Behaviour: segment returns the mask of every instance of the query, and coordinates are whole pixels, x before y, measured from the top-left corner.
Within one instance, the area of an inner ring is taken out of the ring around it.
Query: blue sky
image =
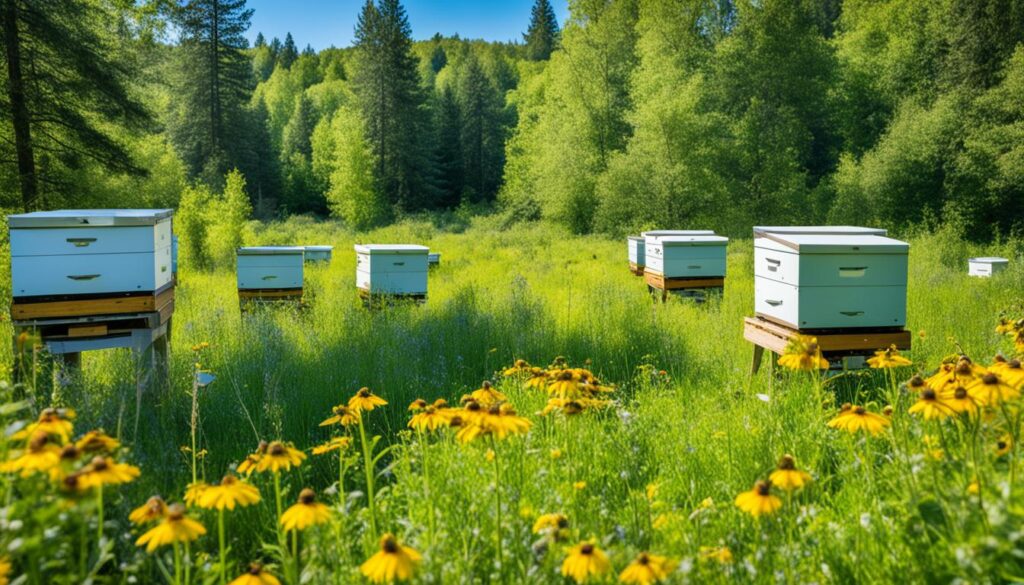
[[[520,40],[528,24],[533,0],[403,0],[415,39],[427,39],[437,32],[447,36],[457,33],[464,38],[481,38],[494,41]],[[350,46],[357,15],[365,0],[248,0],[247,5],[254,10],[251,28],[247,34],[251,43],[260,31],[269,40],[276,36],[283,39],[287,32],[291,32],[300,50],[308,44],[318,50],[332,45],[340,47]],[[560,25],[568,16],[567,0],[552,0]]]

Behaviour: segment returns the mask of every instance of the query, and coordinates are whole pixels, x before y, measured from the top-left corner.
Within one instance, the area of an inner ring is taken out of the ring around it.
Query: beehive
[[[432,268],[436,267],[440,265],[441,257],[441,253],[428,253],[428,267]]]
[[[152,293],[172,286],[172,210],[109,209],[105,210],[66,210],[28,213],[8,216],[10,232],[12,287],[15,302],[55,298],[92,298],[129,294]]]
[[[645,231],[641,233],[641,237],[646,238],[650,237],[673,236],[702,235],[715,235],[715,232],[711,230],[652,230],[650,231]]]
[[[825,227],[789,228],[785,231],[766,231],[773,228],[755,228],[755,310],[758,315],[796,329],[871,328],[904,326],[906,322],[906,307],[908,244],[879,234],[877,229],[841,227],[831,229]]]
[[[179,244],[179,240],[177,235],[172,235],[172,272],[175,278],[178,272],[178,260]]]
[[[239,291],[274,291],[289,290],[302,291],[304,279],[303,267],[304,259],[304,248],[293,246],[262,246],[260,247],[245,247],[237,249],[237,284]]]
[[[325,245],[309,245],[304,247],[304,262],[330,262],[331,258],[332,258],[333,246]]]
[[[423,296],[427,295],[428,248],[424,246],[400,244],[396,245],[366,244],[354,246],[357,256],[357,288],[368,294],[405,295]]]
[[[1009,261],[1005,258],[997,257],[978,257],[969,259],[969,275],[977,277],[989,277],[1005,270],[1008,266]]]
[[[645,266],[645,238],[642,236],[629,236],[627,240],[628,254],[628,259],[631,271],[642,273]]]
[[[667,235],[647,236],[645,242],[645,253],[646,271],[668,279],[685,278],[720,278],[726,276],[726,255],[728,238],[715,235],[704,234],[702,235]]]

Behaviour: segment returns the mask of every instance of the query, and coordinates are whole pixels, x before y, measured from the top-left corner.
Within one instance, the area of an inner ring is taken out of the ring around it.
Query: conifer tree
[[[495,88],[491,84],[477,58],[470,53],[463,67],[459,80],[459,100],[461,123],[460,133],[466,194],[472,203],[492,199],[496,192],[501,175],[503,141],[500,132],[500,98]]]
[[[526,52],[528,60],[539,61],[549,59],[551,54],[557,46],[560,34],[558,22],[553,8],[549,0],[536,0],[531,11],[531,20],[527,32],[523,35],[526,43]]]
[[[286,35],[284,42],[278,55],[278,64],[286,68],[290,68],[291,66],[298,57],[298,51],[293,38],[289,31]]]
[[[260,48],[266,46],[266,41],[264,36],[262,32],[259,32],[254,42],[254,48]]]

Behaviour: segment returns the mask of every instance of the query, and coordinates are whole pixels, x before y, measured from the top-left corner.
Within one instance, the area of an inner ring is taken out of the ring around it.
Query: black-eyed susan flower
[[[203,525],[187,516],[183,504],[173,504],[168,509],[167,513],[159,524],[152,528],[137,539],[135,545],[141,547],[145,546],[147,553],[152,553],[161,546],[194,541],[207,532]]]
[[[115,461],[109,457],[97,456],[80,472],[80,482],[84,488],[121,484],[130,482],[137,478],[141,473],[138,467]]]
[[[129,521],[136,525],[143,525],[163,518],[168,513],[168,507],[163,499],[160,496],[156,495],[151,497],[142,505],[131,511],[129,515]]]
[[[435,431],[448,425],[450,418],[449,414],[444,411],[448,409],[439,410],[432,405],[428,405],[423,409],[412,416],[408,424],[409,427],[421,432],[430,431]]]
[[[60,437],[62,442],[68,441],[73,431],[73,421],[76,416],[74,409],[64,408],[47,408],[42,411],[36,421],[28,425],[23,429],[11,435],[11,440],[19,440],[30,438],[38,432]]]
[[[549,375],[547,371],[538,367],[531,367],[526,374],[527,378],[524,382],[524,387],[539,390],[544,390],[549,382]]]
[[[409,412],[418,412],[422,410],[428,406],[427,401],[421,398],[417,398],[411,402],[408,408]]]
[[[334,425],[345,426],[350,426],[358,424],[360,415],[358,410],[346,405],[338,405],[332,408],[332,415],[320,423],[319,426],[330,426]]]
[[[666,557],[642,552],[619,574],[619,582],[629,585],[650,585],[665,580],[674,569],[677,564]]]
[[[312,454],[316,456],[330,453],[336,451],[344,450],[348,449],[352,442],[351,437],[343,436],[341,437],[333,437],[326,442],[314,447],[312,450]]]
[[[492,436],[501,441],[509,436],[524,434],[528,432],[532,425],[528,419],[519,416],[511,405],[505,404],[494,404],[485,410],[481,409],[474,415],[466,420],[466,424],[459,430],[456,436],[460,442],[467,443],[485,436]]]
[[[74,443],[76,448],[87,454],[104,453],[110,454],[117,450],[120,446],[120,442],[116,439],[107,435],[103,430],[93,430],[88,432],[80,438]]]
[[[508,377],[531,373],[532,369],[529,363],[522,359],[517,359],[512,366],[503,370],[503,376]]]
[[[325,505],[316,501],[315,491],[305,487],[300,493],[297,503],[286,510],[281,516],[280,523],[286,533],[295,530],[303,530],[307,527],[327,522],[330,517],[330,509]]]
[[[230,582],[229,585],[280,585],[280,581],[272,574],[266,571],[264,567],[261,563],[251,563],[245,573]]]
[[[926,384],[940,394],[951,390],[958,386],[965,385],[958,381],[955,373],[956,365],[948,362],[940,365],[937,372],[925,380]]]
[[[5,557],[0,557],[0,585],[8,585],[11,571],[12,571],[12,567],[10,561]]]
[[[938,393],[932,388],[925,388],[918,396],[918,400],[907,410],[911,414],[921,414],[927,420],[944,419],[956,415],[956,410],[943,399],[939,397]]]
[[[996,360],[990,368],[990,370],[1000,376],[1006,383],[1015,388],[1020,389],[1024,384],[1024,370],[1019,359],[1007,360],[998,355]]]
[[[956,388],[942,397],[944,402],[956,413],[961,414],[965,413],[971,415],[977,413],[979,406],[977,402],[963,386],[957,386]]]
[[[348,407],[358,413],[364,411],[369,412],[379,406],[383,406],[389,404],[384,399],[372,393],[369,388],[363,387],[358,390],[356,394],[351,397],[348,403]]]
[[[884,416],[869,411],[862,406],[852,406],[838,415],[827,423],[829,427],[852,433],[863,431],[871,435],[877,435],[883,432],[887,427],[891,425],[891,421]]]
[[[498,403],[503,402],[507,399],[505,394],[494,388],[490,382],[484,381],[479,389],[476,389],[468,395],[475,401],[486,407]]]
[[[290,444],[279,441],[272,441],[268,446],[265,453],[254,466],[257,472],[265,472],[278,473],[282,471],[288,471],[294,467],[298,467],[306,457],[305,453],[296,449]]]
[[[769,475],[769,480],[772,485],[776,486],[785,491],[792,491],[801,489],[811,481],[811,477],[807,472],[797,469],[794,458],[790,455],[786,453],[780,460],[776,469]]]
[[[911,361],[900,354],[899,350],[895,345],[891,345],[889,348],[876,351],[873,357],[867,360],[868,365],[872,368],[879,369],[884,369],[909,366],[913,364]]]
[[[565,531],[569,528],[569,520],[563,513],[549,513],[541,515],[537,518],[532,527],[533,534],[540,534],[556,536],[563,535]]]
[[[998,439],[993,447],[994,452],[997,457],[1002,457],[1006,455],[1011,451],[1013,444],[1013,438],[1009,433],[1005,433]]]
[[[229,474],[224,477],[218,485],[209,485],[198,498],[198,504],[201,508],[223,510],[234,510],[236,506],[245,507],[259,502],[261,498],[259,491],[256,487],[237,477]]]
[[[735,500],[735,505],[743,511],[755,517],[772,514],[778,510],[782,504],[781,499],[774,495],[771,491],[772,485],[771,481],[758,481],[751,490],[739,494]]]
[[[201,480],[194,482],[187,484],[183,500],[188,507],[198,506],[201,497],[209,487],[209,484],[204,481]]]
[[[823,357],[817,338],[799,335],[790,340],[783,355],[778,360],[777,364],[792,370],[812,371],[829,368],[829,363]]]
[[[610,570],[611,566],[607,555],[592,542],[588,541],[576,545],[570,549],[561,566],[561,574],[565,577],[571,577],[577,584],[582,584],[592,580],[599,580]]]
[[[733,556],[730,549],[724,546],[719,547],[701,546],[698,551],[698,557],[704,561],[712,561],[721,564],[728,564],[732,562]]]
[[[403,545],[391,534],[384,534],[380,541],[380,550],[364,562],[360,567],[360,572],[373,583],[387,583],[407,581],[413,578],[421,560],[421,555],[413,549]]]
[[[994,406],[1007,401],[1017,399],[1020,395],[1021,391],[1006,383],[998,374],[991,372],[987,372],[966,386],[968,394],[980,404],[987,406]]]
[[[39,430],[32,436],[24,450],[12,452],[10,459],[0,464],[0,472],[7,473],[17,473],[24,477],[28,477],[36,473],[46,473],[56,468],[60,463],[61,448],[55,443],[50,434]]]
[[[579,372],[569,369],[554,371],[550,373],[550,382],[547,389],[550,395],[553,397],[565,400],[574,398],[580,396],[580,388],[581,378]]]

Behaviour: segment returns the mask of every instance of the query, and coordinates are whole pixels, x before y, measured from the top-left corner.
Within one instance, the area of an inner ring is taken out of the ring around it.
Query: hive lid
[[[644,236],[628,236],[627,239],[631,241],[638,241],[642,242],[646,240]]]
[[[299,246],[255,246],[253,247],[242,247],[237,249],[237,255],[302,255],[306,248]]]
[[[92,209],[88,210],[67,210],[41,211],[7,216],[9,228],[42,228],[65,227],[123,226],[136,226],[153,225],[165,219],[172,217],[175,212],[171,209]]]
[[[756,247],[786,251],[795,251],[802,254],[906,254],[910,248],[908,243],[879,235],[847,234],[838,235],[834,234],[788,234],[768,233],[754,243]]]
[[[396,254],[419,255],[424,255],[429,252],[429,248],[425,246],[406,244],[358,244],[353,247],[357,253],[364,254]]]
[[[307,245],[303,247],[306,251],[323,252],[329,252],[333,250],[333,246],[329,245]]]
[[[656,237],[658,238],[666,236],[706,235],[715,235],[714,230],[653,230],[649,231],[645,231],[641,233],[641,237]]]
[[[657,238],[659,243],[666,247],[689,246],[721,246],[727,244],[729,240],[727,237],[712,235],[675,235],[673,236],[662,236]]]
[[[868,235],[887,236],[887,230],[880,228],[873,228],[854,226],[844,226],[754,226],[753,231],[754,237],[765,237],[765,234],[771,233],[778,234],[808,234],[831,235]]]
[[[994,264],[1000,264],[1009,263],[1008,259],[1000,257],[976,257],[974,258],[969,258],[969,262],[974,262]]]

